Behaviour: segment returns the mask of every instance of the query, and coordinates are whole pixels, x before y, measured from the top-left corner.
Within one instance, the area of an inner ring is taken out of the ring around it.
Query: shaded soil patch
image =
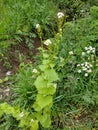
[[[40,39],[36,38],[35,40],[34,38],[34,42],[33,46],[34,46],[32,50],[31,51],[25,43],[20,43],[15,45],[11,45],[10,49],[9,50],[5,56],[3,57],[2,58],[0,62],[0,80],[2,80],[2,81],[7,77],[7,73],[10,72],[11,72],[11,75],[15,74],[18,71],[20,63],[25,62],[23,63],[28,64],[30,62],[35,62],[33,58],[37,55],[38,51],[38,47],[40,47]],[[13,98],[9,88],[11,87],[9,87],[10,83],[10,81],[9,78],[7,82],[5,81],[2,83],[0,83],[0,99],[4,100],[2,101],[6,101],[8,102],[12,100],[12,98]],[[8,63],[11,66],[9,67],[8,68]]]
[[[40,45],[40,39],[36,38],[35,40],[34,38],[34,42],[33,46],[34,46],[32,50],[31,51],[25,43],[20,43],[15,45],[11,45],[10,49],[11,50],[7,52],[9,53],[4,56],[8,58],[7,59],[6,62],[4,57],[0,63],[0,78],[4,78],[6,75],[7,71],[8,71],[10,70],[13,74],[17,72],[18,69],[21,62],[27,63],[26,64],[30,62],[34,62],[33,56],[34,57],[38,52],[38,48]],[[10,68],[7,67],[7,63],[9,63]]]
[[[2,62],[0,62],[0,79],[1,79],[6,76],[6,72],[8,71],[6,67],[4,67],[4,63]]]

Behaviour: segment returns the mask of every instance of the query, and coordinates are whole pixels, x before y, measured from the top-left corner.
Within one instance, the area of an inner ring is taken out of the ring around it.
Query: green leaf
[[[31,126],[30,130],[38,130],[38,121],[33,121],[31,125]]]
[[[42,76],[38,76],[34,84],[38,90],[47,86],[47,82]]]
[[[39,94],[43,94],[46,95],[44,94],[48,95],[52,95],[56,92],[56,88],[54,86],[50,86],[50,87],[43,88],[39,88],[38,92]]]
[[[50,106],[51,107],[53,101],[52,96],[42,95],[43,94],[38,94],[37,97],[36,102],[37,100],[38,104],[41,108],[42,109],[46,106]]]
[[[96,104],[98,104],[98,94],[95,94],[94,97],[96,101]]]
[[[43,71],[48,67],[45,65],[40,65],[39,67],[41,71]]]
[[[46,58],[50,57],[49,56],[47,53],[43,53],[43,57]]]
[[[13,116],[14,117],[16,118],[18,114],[19,115],[20,114],[20,110],[19,107],[14,107],[14,111]],[[17,117],[17,119],[18,119],[18,118]]]
[[[46,75],[49,82],[57,81],[59,79],[57,74],[54,69],[48,69],[45,71],[45,75]]]
[[[4,80],[4,81],[8,81],[9,79],[9,77],[5,77]]]
[[[38,104],[38,102],[35,102],[33,105],[34,110],[37,111],[41,111],[41,108]]]
[[[45,65],[49,64],[49,60],[43,60],[43,64]]]
[[[54,64],[51,63],[50,66],[52,69],[54,66]]]
[[[0,79],[0,83],[3,83],[3,81],[4,80]]]
[[[51,123],[51,121],[50,114],[45,114],[41,117],[43,117],[40,123],[41,123],[43,127],[47,128],[50,127]]]
[[[37,113],[36,112],[36,116],[37,118],[40,122],[43,127],[46,128],[50,127],[51,123],[51,121],[50,114],[44,113],[45,114]]]
[[[1,118],[4,112],[0,109],[0,116]]]

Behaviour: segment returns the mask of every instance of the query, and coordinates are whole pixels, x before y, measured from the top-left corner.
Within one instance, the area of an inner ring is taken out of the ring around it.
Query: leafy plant
[[[26,64],[22,63],[21,63],[19,68],[19,72],[16,74],[14,78],[15,82],[14,86],[13,86],[12,90],[14,94],[13,97],[14,95],[15,101],[14,99],[14,104],[19,106],[23,108],[24,109],[31,110],[32,103],[35,101],[36,93],[37,93],[35,88],[34,85],[34,81],[32,77],[33,73],[32,74],[33,68],[33,67],[32,63],[24,65]]]
[[[24,42],[32,49],[33,40],[32,39],[36,37],[36,32],[34,31],[36,23],[40,23],[43,27],[45,32],[49,32],[45,35],[47,35],[52,31],[48,28],[48,24],[52,30],[53,27],[54,29],[54,24],[53,26],[52,22],[54,19],[54,14],[56,13],[57,7],[52,3],[54,2],[48,1],[46,2],[45,0],[42,2],[38,1],[40,0],[35,1],[35,0],[24,1],[22,0],[14,2],[13,0],[8,1],[4,0],[5,1],[1,1],[1,7],[2,9],[0,13],[1,18],[0,27],[0,45],[2,49],[7,49],[11,44],[15,44],[20,42]],[[51,5],[53,7],[50,12]]]
[[[17,95],[15,96],[22,96],[15,101],[18,107],[16,110],[15,107],[12,107],[6,103],[0,105],[1,109],[0,112],[2,117],[3,113],[7,114],[11,114],[16,120],[20,120],[19,127],[23,127],[21,128],[26,129],[34,130],[38,129],[38,122],[45,128],[46,128],[50,127],[51,123],[51,119],[50,115],[51,111],[51,108],[53,104],[53,96],[56,91],[56,81],[59,79],[57,74],[54,68],[55,65],[53,60],[55,56],[56,57],[59,45],[56,45],[56,52],[51,54],[50,52],[52,52],[52,48],[50,48],[50,44],[52,44],[51,40],[47,40],[43,42],[42,40],[41,50],[42,56],[43,54],[42,60],[42,64],[38,66],[38,70],[36,69],[30,70],[33,68],[30,64],[26,66],[23,64],[21,64],[20,69],[20,74],[17,75],[17,79],[18,83],[15,89],[14,90]],[[62,31],[60,29],[62,25],[63,21],[64,14],[62,13],[57,14],[60,15],[60,19],[58,16],[59,23],[58,24],[58,31],[60,31],[54,39],[58,44],[62,35],[60,34]],[[32,84],[33,79],[32,78],[36,79],[35,80],[34,84],[36,88],[33,89],[33,82]],[[38,30],[41,28],[40,27],[39,25],[37,29],[39,34],[43,32]],[[35,98],[35,91],[33,90],[37,90],[36,99]],[[22,108],[24,109],[21,113],[20,108]],[[43,44],[47,46],[47,50],[43,45]],[[26,122],[26,119],[28,119],[28,122]],[[31,117],[30,115],[31,112]],[[33,75],[32,73],[33,71]],[[24,104],[25,102],[25,106]],[[6,110],[5,108],[6,106]]]
[[[53,83],[53,82],[58,80],[58,76],[54,69],[53,68],[54,66],[49,59],[49,55],[48,55],[44,53],[44,57],[43,64],[39,66],[39,68],[41,72],[38,76],[34,84],[35,84],[36,88],[38,92],[36,99],[36,101],[33,106],[33,107],[36,112],[36,116],[38,120],[39,120],[43,127],[49,127],[51,123],[50,115],[50,111],[53,103],[53,97],[52,97],[53,95],[56,91],[56,83]]]
[[[21,127],[25,129],[29,129],[28,128],[31,130],[37,130],[38,128],[38,122],[36,119],[34,122],[33,118],[28,112],[24,111],[21,112],[19,108],[17,107],[12,107],[6,103],[2,103],[4,104],[0,104],[0,116],[4,115],[3,114],[3,113],[10,114],[15,118],[17,118],[15,119],[20,121],[19,125],[20,129]]]

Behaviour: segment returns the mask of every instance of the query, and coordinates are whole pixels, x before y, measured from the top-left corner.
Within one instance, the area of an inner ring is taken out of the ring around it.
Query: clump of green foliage
[[[58,57],[56,64],[56,68],[58,72],[60,77],[60,82],[59,80],[57,89],[56,93],[56,96],[54,100],[54,108],[57,109],[53,111],[55,115],[55,111],[57,111],[63,115],[63,124],[62,122],[60,128],[64,128],[66,124],[67,119],[66,116],[68,114],[68,116],[73,116],[82,117],[80,113],[85,109],[86,110],[84,113],[88,111],[88,113],[92,111],[93,107],[95,109],[97,114],[96,106],[97,107],[98,106],[97,101],[98,100],[97,95],[97,91],[98,81],[97,83],[98,73],[98,26],[97,11],[98,7],[92,7],[91,10],[90,15],[86,18],[81,19],[77,20],[74,22],[66,22],[64,26],[63,35],[60,46],[59,47]],[[55,119],[54,123],[58,122],[59,115],[58,113],[58,118]],[[65,116],[61,113],[67,113]],[[91,128],[94,127],[92,123]],[[85,64],[87,68],[89,69],[85,68]],[[68,121],[71,122],[71,121],[72,120]],[[88,66],[90,65],[91,67]],[[57,128],[56,126],[55,129]]]
[[[59,8],[59,10],[62,10],[66,15],[67,22],[68,21],[72,21],[74,19],[78,19],[82,17],[85,17],[86,14],[89,13],[90,8],[95,5],[96,6],[98,6],[98,4],[97,0],[92,0],[94,1],[90,0],[73,0],[75,1],[71,0],[53,0],[55,4],[57,4]]]
[[[0,45],[1,51],[3,51],[7,49],[11,44],[16,44],[20,42],[23,42],[27,44],[29,48],[33,49],[32,48],[33,44],[32,39],[36,37],[36,33],[35,28],[36,23],[37,23],[41,24],[44,29],[44,33],[45,33],[44,37],[52,33],[54,26],[53,22],[55,18],[54,19],[54,15],[57,11],[57,6],[52,3],[54,2],[50,1],[43,0],[43,2],[42,2],[39,0],[35,1],[35,0],[22,1],[24,0],[17,1],[19,0],[14,1],[12,0],[8,1],[4,0],[5,1],[1,1],[0,21]],[[52,7],[54,8],[51,8]]]
[[[39,65],[37,65],[37,69],[33,69],[32,65],[26,66],[23,64],[21,64],[20,69],[20,73],[15,77],[17,77],[16,80],[18,83],[16,87],[14,89],[16,96],[15,98],[19,98],[15,100],[17,105],[17,107],[8,105],[7,103],[3,103],[0,105],[0,109],[1,117],[4,113],[6,114],[10,114],[18,121],[19,121],[18,127],[20,128],[33,130],[37,130],[38,128],[38,123],[40,122],[41,125],[45,128],[49,128],[51,124],[51,108],[53,104],[53,95],[55,94],[57,85],[56,83],[59,78],[58,79],[58,75],[54,68],[55,64],[53,58],[56,57],[57,53],[56,53],[58,50],[54,53],[54,52],[52,52],[51,45],[53,43],[49,39],[43,42],[44,41],[42,41],[40,49],[43,56],[42,59],[42,63]],[[60,18],[58,24],[59,29],[58,27],[59,30],[63,22],[63,18],[62,18],[64,14],[62,12],[62,17]],[[60,34],[60,32],[56,35],[60,37],[55,37],[54,41],[55,40],[58,43],[60,42],[59,38],[63,35]],[[39,24],[37,24],[37,29],[39,36],[41,36],[40,33],[42,33],[41,28]],[[56,44],[57,49],[59,44]],[[47,49],[43,46],[46,45],[47,47]],[[50,51],[51,52],[54,54],[51,55]],[[31,82],[35,81],[34,82],[34,83]],[[38,90],[37,91],[37,92],[34,91]],[[28,120],[27,122],[25,121]],[[34,87],[35,85],[35,89]],[[36,95],[36,99],[35,97]]]

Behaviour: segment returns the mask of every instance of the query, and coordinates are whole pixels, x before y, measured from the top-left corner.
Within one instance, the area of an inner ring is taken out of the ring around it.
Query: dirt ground
[[[31,51],[33,56],[34,55],[35,56],[38,52],[38,48],[40,45],[40,41],[37,37],[35,40],[34,38],[34,48],[31,50],[29,49],[25,43],[21,43],[16,45],[12,45],[10,48],[10,49],[6,55],[1,59],[0,60],[0,99],[4,100],[2,101],[7,101],[7,102],[11,101],[13,97],[12,96],[10,89],[10,85],[9,87],[10,83],[9,78],[10,76],[15,74],[18,70],[20,63],[23,62],[26,64],[30,62],[34,62],[34,59],[31,59],[30,56]],[[7,66],[6,62],[8,62],[8,65],[10,62],[10,67]],[[19,57],[21,54],[22,58],[22,62]],[[4,79],[8,78],[8,80],[7,81]],[[6,58],[7,56],[7,60]],[[3,84],[2,82],[3,80]],[[9,98],[10,96],[10,100]]]
[[[10,71],[12,72],[10,73],[16,73],[18,69],[20,62],[21,62],[19,58],[20,55],[24,57],[23,61],[26,63],[29,63],[31,61],[32,62],[30,58],[30,54],[32,51],[33,56],[34,54],[35,56],[38,51],[38,47],[40,46],[40,41],[37,37],[35,40],[34,38],[34,48],[31,50],[29,50],[29,49],[25,43],[21,43],[16,45],[12,45],[10,49],[10,50],[7,55],[8,57],[8,59],[7,59],[11,66],[11,68],[10,69],[6,67],[6,64],[4,60],[6,59],[1,59],[0,66],[0,79],[4,78],[9,70]]]

